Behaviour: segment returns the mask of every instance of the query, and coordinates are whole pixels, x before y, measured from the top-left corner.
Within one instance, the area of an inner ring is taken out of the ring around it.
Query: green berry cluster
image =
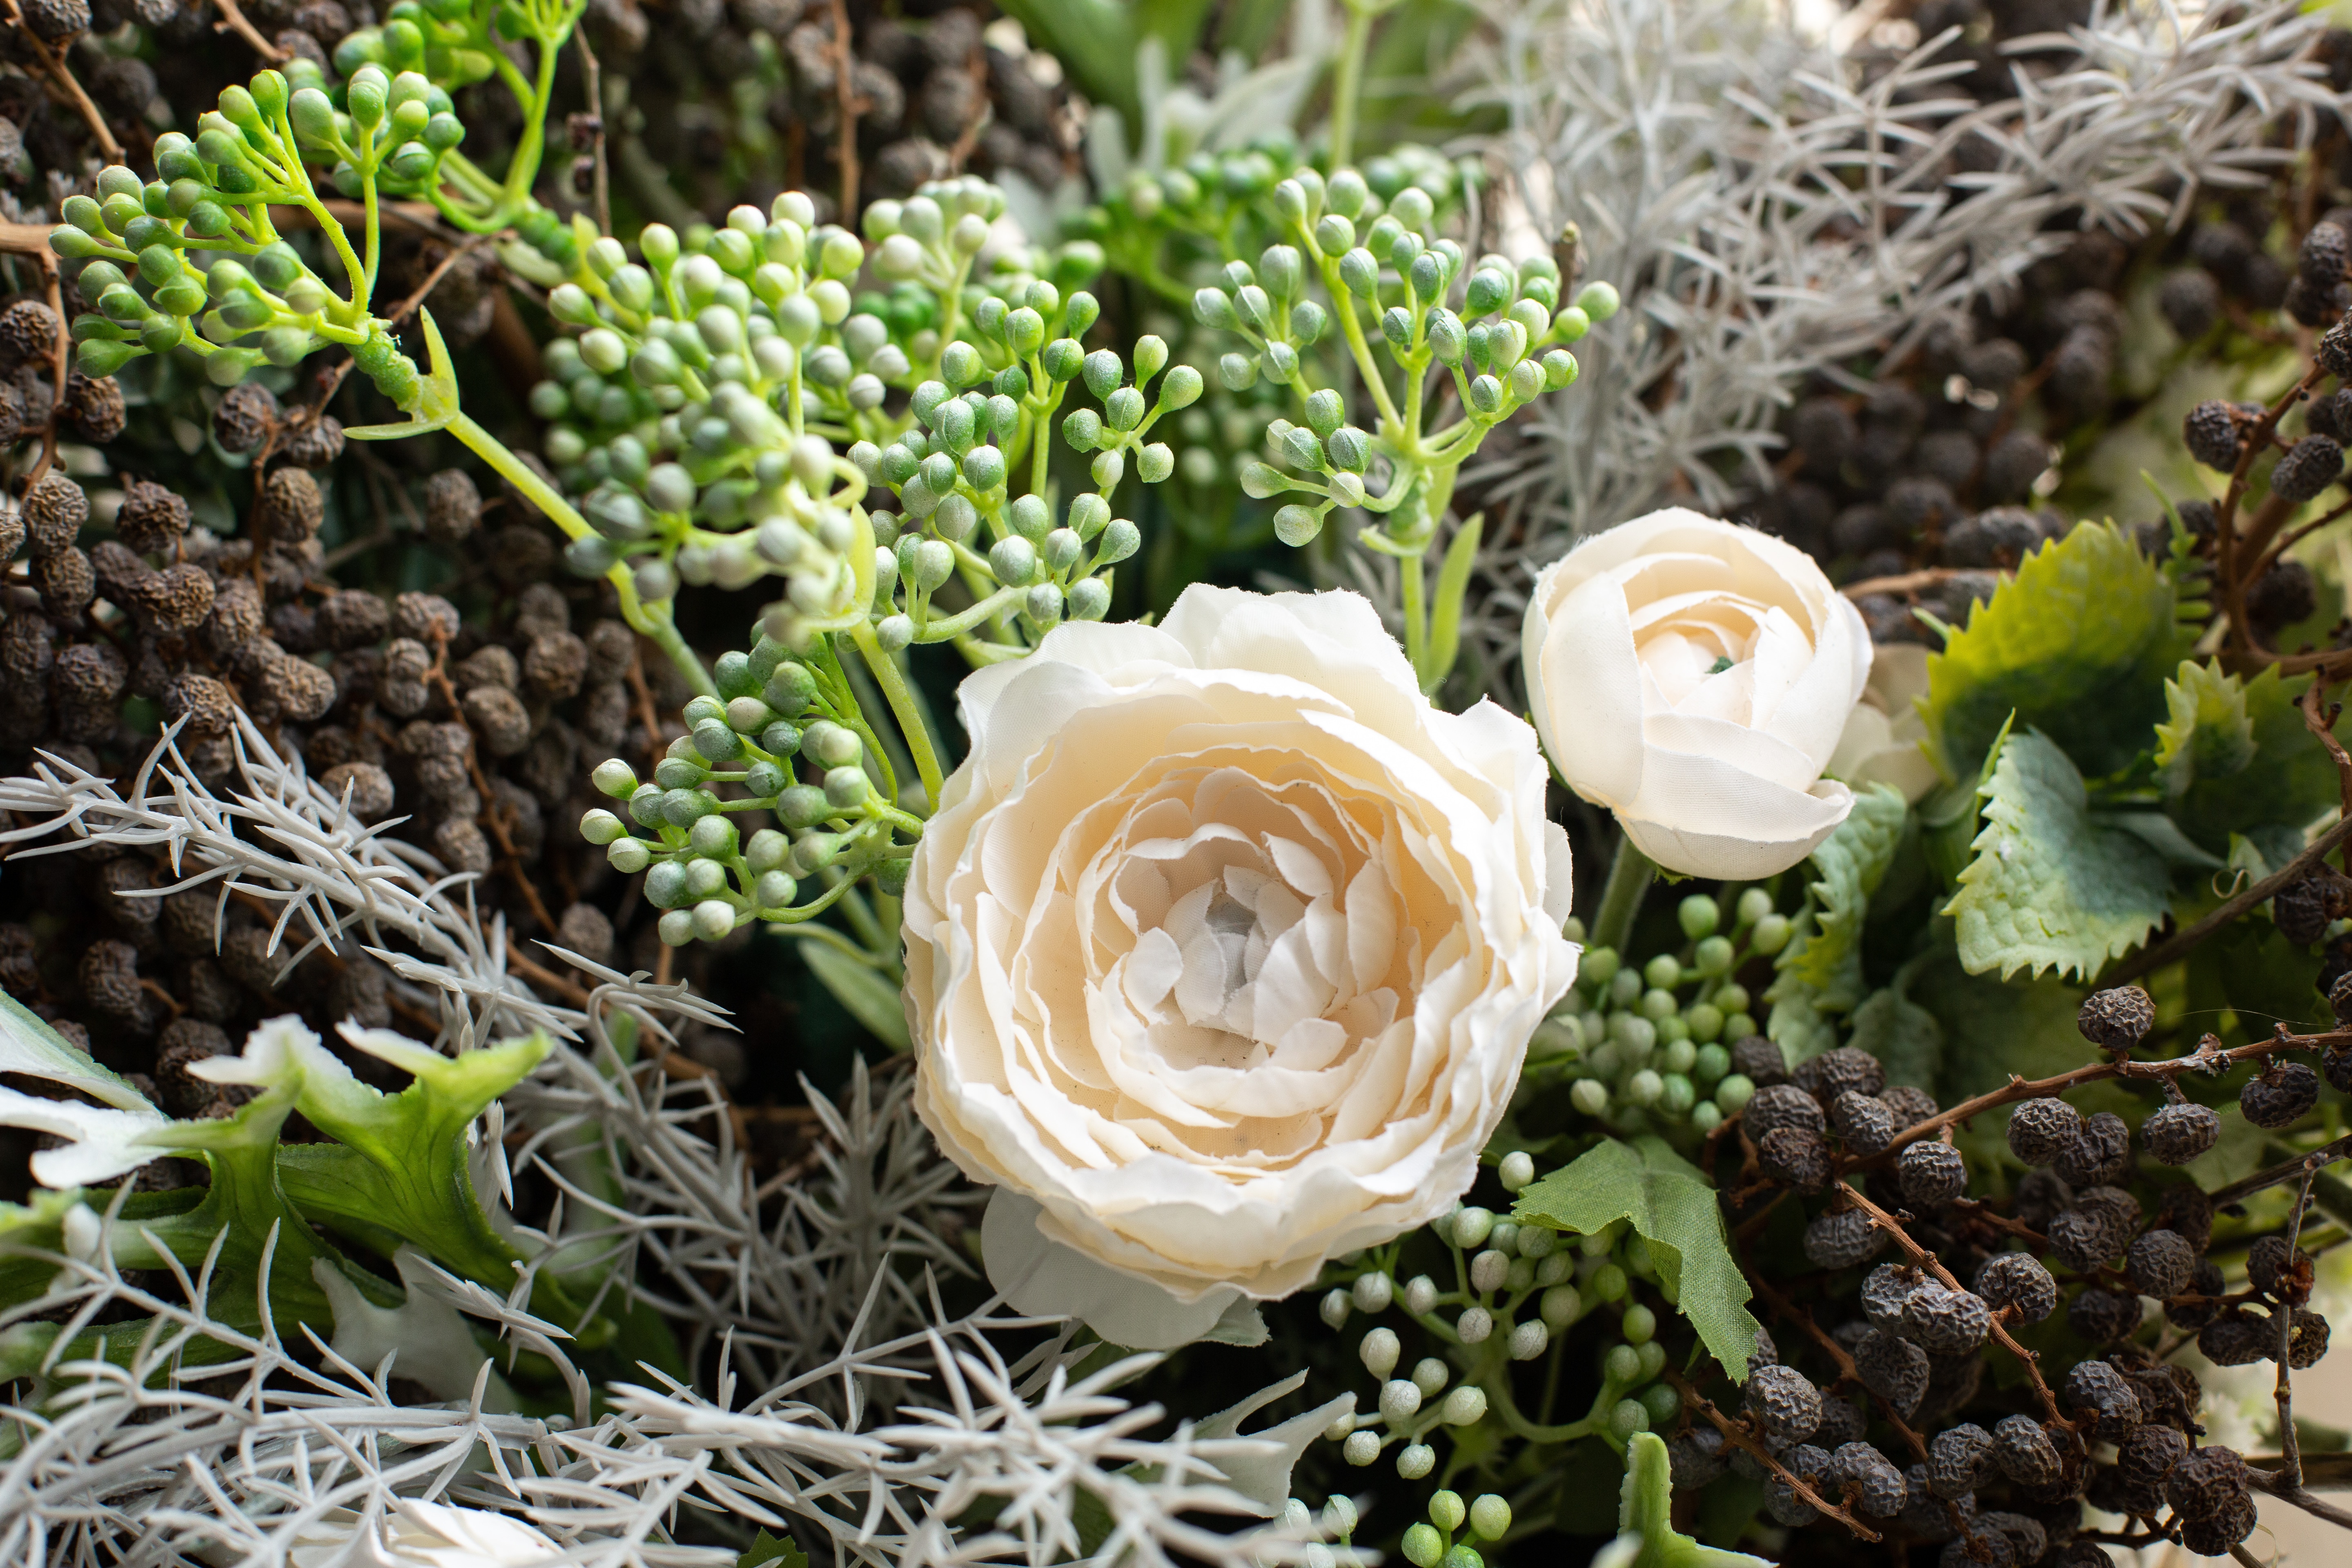
[[[899,785],[886,752],[867,729],[846,678],[823,640],[804,660],[764,636],[751,651],[724,654],[713,670],[719,695],[694,698],[684,710],[690,733],[675,741],[646,783],[617,758],[599,764],[591,776],[599,791],[625,804],[620,812],[600,807],[584,814],[580,830],[623,875],[644,874],[646,897],[662,910],[659,936],[671,946],[721,938],[750,921],[799,923],[824,911],[869,874],[888,896],[901,891],[918,821],[895,805]],[[782,825],[742,836],[730,817],[757,810]],[[822,773],[817,784],[800,782],[802,766]],[[651,839],[635,835],[629,824],[652,831]],[[722,798],[721,784],[740,792]]]
[[[1466,1528],[1469,1539],[1490,1543],[1499,1542],[1509,1531],[1513,1515],[1508,1501],[1496,1493],[1482,1494],[1466,1504],[1457,1492],[1443,1488],[1432,1495],[1427,1509],[1427,1522],[1417,1522],[1406,1530],[1400,1548],[1412,1568],[1483,1568],[1484,1557],[1469,1541],[1455,1542],[1455,1533]]]
[[[1732,931],[1721,932],[1723,904],[1705,894],[1686,898],[1676,911],[1688,943],[1677,953],[1661,953],[1636,966],[1608,947],[1584,953],[1575,991],[1536,1034],[1529,1069],[1541,1082],[1567,1081],[1574,1109],[1625,1132],[1679,1126],[1707,1133],[1744,1108],[1756,1085],[1733,1069],[1729,1046],[1758,1031],[1750,992],[1733,977],[1750,955],[1774,955],[1789,943],[1791,924],[1762,889],[1749,888],[1731,900]]]
[[[331,161],[338,187],[354,195],[414,193],[436,181],[441,159],[465,135],[446,91],[414,71],[393,76],[370,64],[331,89],[312,62],[298,60],[222,90],[217,108],[202,116],[196,138],[169,132],[153,144],[157,178],[148,182],[122,164],[101,171],[96,196],[68,197],[50,243],[59,256],[83,263],[78,287],[97,306],[72,324],[79,364],[88,375],[110,374],[133,357],[184,347],[201,356],[215,384],[233,385],[261,363],[289,367],[329,342],[343,345],[396,404],[414,399],[417,374],[370,307],[377,257],[372,224],[363,258],[323,205],[306,164]],[[320,220],[344,273],[340,290],[317,274],[278,234],[268,212],[271,205],[303,206]]]
[[[1339,1279],[1318,1303],[1323,1322],[1337,1332],[1357,1313],[1376,1318],[1398,1310],[1440,1353],[1422,1356],[1405,1372],[1405,1338],[1388,1322],[1374,1323],[1359,1339],[1358,1358],[1381,1385],[1369,1414],[1342,1417],[1328,1432],[1349,1466],[1370,1467],[1391,1447],[1398,1476],[1416,1481],[1434,1472],[1438,1456],[1430,1439],[1440,1427],[1468,1428],[1486,1420],[1495,1404],[1512,1399],[1509,1366],[1558,1354],[1570,1328],[1593,1318],[1614,1328],[1597,1343],[1601,1386],[1582,1419],[1547,1432],[1549,1440],[1600,1435],[1622,1447],[1634,1433],[1671,1425],[1680,1409],[1678,1394],[1660,1379],[1667,1359],[1656,1310],[1634,1299],[1637,1280],[1672,1302],[1644,1241],[1622,1223],[1581,1238],[1465,1205],[1411,1238],[1338,1260]],[[1425,1271],[1398,1285],[1395,1268],[1409,1247],[1438,1247],[1436,1275],[1456,1281],[1449,1289]],[[1535,1161],[1524,1150],[1503,1156],[1497,1173],[1506,1191],[1517,1192],[1535,1179]],[[1515,1406],[1501,1415],[1516,1431],[1528,1425]]]
[[[909,513],[945,517],[944,537],[982,501],[1003,510],[1006,449],[1025,439],[1060,389],[1023,371],[1007,339],[1040,315],[1029,301],[1061,299],[1055,278],[1085,278],[1099,259],[1090,249],[1006,258],[978,283],[971,272],[1003,197],[984,181],[963,179],[932,185],[866,219],[880,239],[873,265],[890,290],[852,295],[869,252],[855,233],[815,222],[814,203],[797,191],[779,196],[767,213],[738,206],[721,227],[679,234],[659,224],[641,231],[637,261],[609,237],[588,245],[579,277],[551,292],[551,313],[579,332],[551,346],[531,405],[550,425],[543,449],[593,531],[570,547],[571,563],[589,575],[628,564],[642,599],[667,601],[682,583],[738,588],[778,574],[788,590],[770,614],[768,630],[794,646],[876,619],[913,641],[929,625],[928,595],[958,569],[985,570],[986,556],[940,558],[866,516],[863,504],[876,483],[897,483]],[[952,399],[949,386],[1010,385],[1009,371],[1023,374],[1021,395]],[[1092,299],[1074,291],[1066,314],[1092,322]],[[884,406],[894,390],[913,395],[907,412]]]

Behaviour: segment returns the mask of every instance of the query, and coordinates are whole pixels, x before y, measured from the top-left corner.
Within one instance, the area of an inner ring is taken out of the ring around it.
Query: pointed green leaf
[[[1628,1568],[1771,1568],[1767,1559],[1707,1545],[1677,1531],[1672,1522],[1671,1460],[1665,1442],[1654,1433],[1638,1433],[1629,1441],[1621,1500],[1619,1544],[1638,1542],[1631,1555],[1622,1558]]]
[[[131,1084],[63,1037],[57,1030],[6,993],[0,993],[0,1072],[36,1078],[78,1090],[118,1110],[160,1117],[161,1113]]]
[[[1973,973],[1997,969],[2004,978],[2022,967],[2037,976],[2049,968],[2086,976],[2143,941],[2167,913],[2169,876],[2163,858],[2135,835],[2095,822],[2088,810],[2084,782],[2065,752],[2038,731],[2011,734],[2000,751],[1984,807],[1986,826],[1974,843],[1974,857],[1960,877],[1961,889],[1945,910],[1957,919],[1960,961]]]
[[[779,1540],[763,1528],[759,1531],[751,1546],[741,1554],[737,1568],[807,1568],[807,1558],[789,1536]]]
[[[896,1050],[908,1050],[911,1044],[900,989],[878,972],[819,939],[802,942],[801,952],[812,972],[861,1026]]]
[[[1596,1234],[1622,1218],[1648,1243],[1664,1285],[1706,1346],[1735,1381],[1744,1381],[1759,1324],[1743,1305],[1752,1295],[1732,1256],[1715,1192],[1694,1167],[1654,1137],[1626,1142],[1605,1140],[1566,1166],[1519,1192],[1512,1217],[1578,1235]]]
[[[2178,795],[2197,777],[2228,777],[2245,768],[2257,749],[2243,682],[2215,666],[2189,660],[2180,664],[2177,677],[2165,682],[2168,718],[2157,725],[2156,763],[2169,793]]]
[[[1960,778],[1974,771],[2007,717],[2060,737],[2084,773],[2097,777],[2119,772],[2147,749],[2150,728],[2166,716],[2161,680],[2189,651],[2189,641],[2178,624],[2175,588],[2166,573],[2114,524],[2087,522],[2026,557],[2016,573],[1928,662],[1928,692],[1922,712],[1947,777]]]

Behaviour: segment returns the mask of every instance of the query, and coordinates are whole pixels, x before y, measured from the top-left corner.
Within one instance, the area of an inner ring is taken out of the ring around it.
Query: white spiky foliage
[[[1670,501],[1718,510],[1765,474],[1780,445],[1770,426],[1810,375],[1899,357],[1937,324],[1961,321],[1979,298],[2004,299],[2032,266],[2090,226],[2131,238],[2183,220],[2197,191],[2260,183],[2296,142],[2339,108],[2306,53],[2324,20],[2288,0],[2210,12],[2170,5],[2097,5],[2083,27],[2011,43],[2015,97],[1982,105],[1948,85],[1967,65],[1930,64],[1935,38],[1900,58],[1866,63],[1792,29],[1778,6],[1743,0],[1496,0],[1485,42],[1469,58],[1468,103],[1506,121],[1480,150],[1497,180],[1492,223],[1504,249],[1521,253],[1576,224],[1588,276],[1614,281],[1627,307],[1577,346],[1583,374],[1570,394],[1540,402],[1526,428],[1465,478],[1494,499],[1465,630],[1465,670],[1507,693],[1530,574],[1580,538]],[[1366,559],[1354,567],[1361,584],[1393,605],[1392,564]],[[1979,173],[1955,173],[1964,145]]]
[[[128,1358],[52,1363],[0,1404],[0,1563],[150,1568],[324,1560],[412,1503],[449,1503],[526,1521],[581,1565],[731,1565],[741,1548],[693,1543],[692,1515],[793,1536],[814,1555],[863,1565],[1193,1562],[1225,1568],[1304,1560],[1313,1533],[1297,1519],[1266,1521],[1307,1430],[1238,1435],[1239,1417],[1198,1423],[1118,1393],[1159,1358],[1103,1359],[1066,1321],[946,1311],[937,1280],[965,1268],[952,1238],[968,1203],[912,1113],[907,1074],[857,1071],[839,1104],[811,1093],[821,1137],[793,1183],[760,1184],[710,1080],[669,1077],[620,1042],[669,1037],[664,1016],[719,1024],[719,1012],[685,992],[562,954],[592,985],[583,1008],[543,1001],[511,970],[506,939],[430,857],[362,826],[247,721],[238,728],[237,788],[218,794],[196,778],[167,738],[125,791],[53,756],[0,787],[15,855],[116,844],[170,855],[184,887],[220,883],[280,906],[288,953],[357,941],[394,968],[412,1000],[438,1012],[453,1051],[534,1027],[574,1039],[486,1114],[478,1131],[475,1184],[532,1263],[648,1300],[684,1329],[691,1364],[717,1370],[698,1386],[662,1378],[596,1389],[567,1356],[563,1331],[526,1312],[528,1277],[507,1300],[422,1260],[401,1268],[409,1294],[553,1365],[570,1394],[567,1415],[513,1415],[490,1359],[462,1402],[404,1404],[398,1353],[358,1365],[311,1326],[273,1323],[265,1293],[257,1332],[217,1321],[209,1269],[128,1278],[110,1260],[120,1198],[67,1253],[32,1255],[55,1273],[46,1295],[0,1313],[0,1340],[34,1322],[149,1322]],[[510,1160],[556,1194],[543,1213],[515,1216]]]

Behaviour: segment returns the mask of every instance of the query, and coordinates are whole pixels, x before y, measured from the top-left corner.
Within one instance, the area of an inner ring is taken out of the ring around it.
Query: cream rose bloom
[[[1265,595],[1196,584],[1157,627],[1074,623],[1053,631],[1029,658],[974,673],[959,694],[971,748],[923,833],[905,892],[906,1004],[919,1068],[917,1107],[945,1151],[969,1176],[999,1186],[982,1237],[992,1279],[1020,1310],[1080,1314],[1115,1343],[1156,1348],[1200,1336],[1226,1313],[1307,1285],[1328,1256],[1380,1242],[1444,1212],[1473,1180],[1480,1150],[1504,1112],[1532,1031],[1573,980],[1577,949],[1561,935],[1570,894],[1566,837],[1544,817],[1544,767],[1531,731],[1491,703],[1457,716],[1433,709],[1370,604],[1350,593]]]
[[[1873,650],[1863,619],[1805,553],[1765,533],[1672,508],[1624,523],[1583,543],[1539,575],[1523,625],[1524,668],[1534,721],[1555,766],[1576,792],[1612,809],[1635,847],[1673,872],[1726,879],[1759,879],[1796,864],[1829,836],[1851,810],[1851,792],[1821,777],[1870,675]]]
[[[1907,801],[1916,803],[1940,782],[1924,747],[1927,729],[1915,704],[1927,693],[1927,647],[1916,643],[1892,643],[1875,647],[1869,680],[1824,771],[1832,777],[1856,787],[1883,783],[1901,790]]]

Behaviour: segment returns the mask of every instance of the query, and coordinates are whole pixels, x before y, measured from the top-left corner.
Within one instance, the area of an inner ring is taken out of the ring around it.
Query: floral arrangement
[[[1923,4],[1791,36],[1760,7],[1539,0],[1467,16],[1378,0],[1229,9],[1071,0],[929,5],[404,0],[384,11],[26,3],[0,68],[0,1561],[68,1564],[1303,1564],[1848,1563],[2096,1568],[2150,1548],[2246,1561],[2290,1512],[2342,1526],[2352,1443],[2315,1400],[2352,1248],[2352,759],[2336,732],[2351,665],[2352,37],[2284,5],[2198,16]]]

